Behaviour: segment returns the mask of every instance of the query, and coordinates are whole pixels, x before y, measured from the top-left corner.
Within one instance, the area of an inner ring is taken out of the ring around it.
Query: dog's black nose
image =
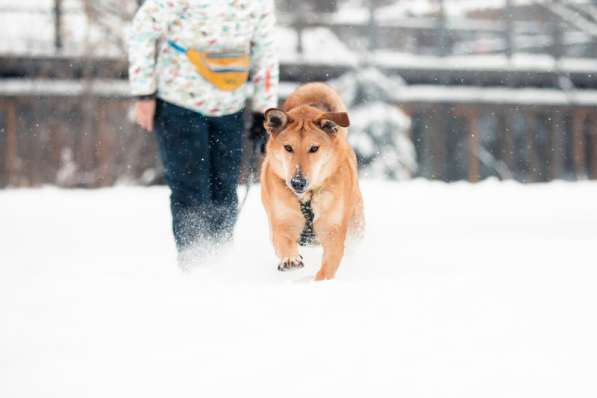
[[[300,174],[298,174],[293,177],[290,182],[291,186],[295,192],[299,193],[303,193],[307,184],[307,182],[305,178]]]

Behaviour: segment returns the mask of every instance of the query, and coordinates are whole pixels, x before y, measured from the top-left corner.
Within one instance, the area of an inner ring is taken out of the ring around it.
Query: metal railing
[[[536,12],[533,18],[520,19],[515,17],[518,9],[511,0],[507,0],[501,12],[492,19],[468,16],[460,17],[448,17],[444,11],[443,0],[439,0],[439,9],[436,15],[417,17],[380,18],[379,14],[382,9],[375,0],[368,2],[368,7],[361,10],[362,15],[351,20],[339,19],[336,14],[324,14],[312,12],[301,2],[292,13],[281,13],[279,19],[281,24],[292,27],[298,33],[297,52],[301,53],[303,49],[301,37],[305,29],[317,27],[327,28],[335,32],[341,39],[347,41],[356,35],[366,39],[367,47],[358,50],[376,51],[385,49],[420,54],[432,54],[440,56],[476,54],[503,54],[509,58],[520,52],[530,52],[552,56],[555,60],[568,55],[578,56],[579,49],[569,50],[574,47],[586,47],[582,56],[593,58],[597,57],[597,6],[595,9],[594,22],[574,23],[573,16],[559,12],[548,4],[540,3],[529,3],[528,7],[534,7]],[[416,44],[407,47],[400,44],[404,42],[413,42]],[[562,2],[555,2],[558,6],[568,10]],[[475,47],[470,43],[482,43]]]

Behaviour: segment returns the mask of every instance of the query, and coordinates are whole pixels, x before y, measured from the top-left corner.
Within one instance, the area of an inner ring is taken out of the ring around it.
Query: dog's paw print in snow
[[[284,272],[284,271],[288,271],[294,269],[299,269],[304,267],[303,258],[300,254],[299,256],[283,258],[279,265],[278,266],[278,270]]]

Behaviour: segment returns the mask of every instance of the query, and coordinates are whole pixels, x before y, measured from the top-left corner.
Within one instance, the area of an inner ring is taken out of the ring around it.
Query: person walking
[[[137,99],[135,106],[135,120],[142,128],[155,133],[167,183],[171,191],[170,200],[173,233],[178,251],[179,264],[185,269],[212,248],[230,242],[237,217],[237,188],[240,171],[245,104],[250,98],[253,112],[252,136],[262,130],[263,112],[268,108],[277,106],[277,96],[279,69],[274,40],[275,17],[273,0],[146,0],[136,13],[129,30],[129,76],[132,93]]]

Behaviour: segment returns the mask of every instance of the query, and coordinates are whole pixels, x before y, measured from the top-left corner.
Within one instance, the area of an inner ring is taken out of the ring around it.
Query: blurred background
[[[306,0],[302,1],[278,0],[278,41],[281,64],[281,100],[303,81],[328,81],[336,87],[349,105],[353,125],[349,136],[357,151],[363,175],[394,180],[420,177],[445,181],[478,181],[490,177],[528,182],[597,179],[597,0]],[[126,27],[142,0],[0,0],[0,187],[25,187],[51,184],[66,187],[98,187],[122,184],[157,185],[163,181],[152,135],[143,132],[133,124],[127,80]]]

